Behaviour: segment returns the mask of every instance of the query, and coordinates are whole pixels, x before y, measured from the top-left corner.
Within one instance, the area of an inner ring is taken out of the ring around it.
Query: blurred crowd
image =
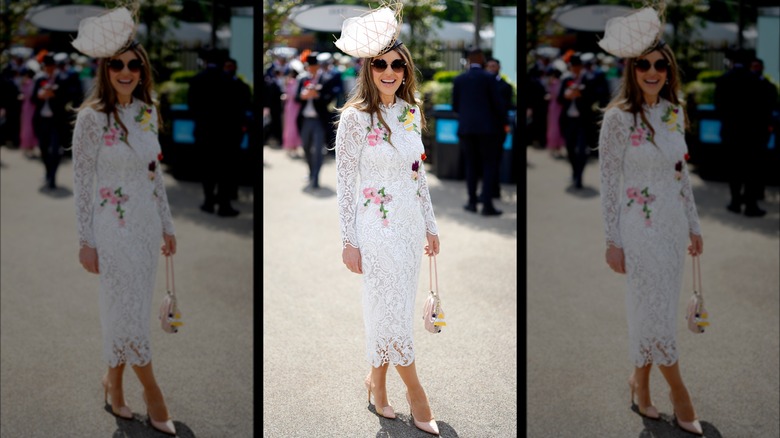
[[[303,103],[296,97],[306,81],[310,82],[316,77],[327,93],[320,93],[330,101],[322,103],[327,107],[331,121],[336,115],[335,108],[343,106],[348,95],[354,87],[357,75],[361,67],[362,61],[340,53],[316,52],[305,50],[300,52],[294,49],[274,54],[272,63],[267,67],[264,76],[264,144],[279,146],[283,147],[291,158],[303,158],[302,151],[303,143],[297,121]],[[333,144],[335,132],[328,131],[324,141],[328,144]]]

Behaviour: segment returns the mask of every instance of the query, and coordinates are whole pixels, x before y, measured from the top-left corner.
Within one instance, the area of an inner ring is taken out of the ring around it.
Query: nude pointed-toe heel
[[[675,422],[679,428],[685,431],[698,436],[703,436],[703,429],[697,417],[693,419],[695,420],[689,422],[680,420],[676,412],[676,408],[674,406],[674,401],[670,392],[669,396],[672,403],[675,418]]]
[[[419,429],[423,431],[437,436],[440,434],[437,423],[433,417],[428,421],[419,421],[414,418],[411,400],[409,395],[407,391],[406,396],[410,409],[410,414],[412,418],[414,425]]]
[[[170,436],[176,436],[176,430],[173,421],[169,418],[165,420],[159,421],[152,418],[149,412],[149,405],[144,391],[143,398],[147,408],[147,414],[150,424],[152,428],[160,432]]]
[[[104,388],[104,403],[109,405],[111,409],[111,413],[115,416],[127,420],[133,420],[133,415],[131,409],[126,405],[115,409],[113,405],[108,402],[109,383],[106,376],[102,380],[102,384]]]
[[[389,405],[381,408],[374,403],[377,414],[385,418],[392,419],[396,418],[393,407]],[[368,403],[371,404],[371,382],[369,377],[364,383],[368,392]]]
[[[647,418],[656,420],[660,419],[660,414],[656,407],[652,405],[643,408],[640,404],[635,402],[634,394],[636,388],[635,383],[631,377],[628,382],[630,387],[631,395],[631,405],[637,405],[637,412],[642,416]]]

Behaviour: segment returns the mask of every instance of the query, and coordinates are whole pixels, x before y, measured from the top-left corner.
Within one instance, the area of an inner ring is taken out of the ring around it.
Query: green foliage
[[[697,81],[704,83],[714,83],[718,77],[722,76],[725,72],[718,70],[716,71],[712,70],[706,70],[701,72],[697,76]]]
[[[453,71],[440,71],[436,72],[433,76],[433,81],[441,83],[452,83],[455,77],[462,73],[458,71]]]
[[[197,71],[191,70],[185,70],[183,71],[177,71],[171,74],[170,81],[177,83],[184,83],[188,84],[191,78],[197,74]]]
[[[449,83],[439,82],[433,80],[424,82],[420,88],[420,90],[423,95],[424,100],[432,105],[441,104],[452,104],[452,89],[453,85],[450,81]]]
[[[186,104],[189,88],[189,82],[178,82],[173,80],[169,80],[162,83],[157,86],[157,92],[161,100],[165,100],[170,104]]]
[[[694,81],[689,83],[683,88],[686,95],[693,95],[694,101],[698,104],[713,104],[714,102],[715,83],[713,82]]]

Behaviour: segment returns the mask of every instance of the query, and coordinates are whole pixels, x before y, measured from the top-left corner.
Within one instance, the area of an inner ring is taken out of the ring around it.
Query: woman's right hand
[[[98,257],[96,248],[92,248],[87,246],[82,246],[79,252],[79,261],[84,268],[89,272],[95,274],[99,274]]]
[[[361,257],[360,250],[350,245],[346,245],[342,252],[342,256],[343,262],[349,270],[355,273],[362,274],[362,262]]]
[[[625,266],[625,258],[623,249],[611,244],[610,244],[606,251],[606,261],[612,270],[618,273],[624,274],[626,273]]]

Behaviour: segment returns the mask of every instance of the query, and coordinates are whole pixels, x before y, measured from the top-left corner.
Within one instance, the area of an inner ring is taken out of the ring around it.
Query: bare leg
[[[375,407],[379,410],[389,405],[386,389],[386,375],[389,368],[387,363],[386,363],[378,367],[372,367],[367,379],[368,381],[370,378],[371,388],[371,393],[373,394]]]
[[[675,414],[679,421],[688,422],[693,422],[696,418],[695,411],[688,392],[682,380],[679,369],[679,362],[669,366],[659,366],[659,368],[670,387],[671,391],[671,396]]]
[[[652,363],[642,367],[635,367],[632,379],[636,389],[635,395],[637,399],[636,402],[642,409],[652,405],[652,401],[650,395],[649,384],[650,374],[652,367]]]
[[[133,369],[143,387],[149,414],[154,421],[164,421],[170,418],[169,413],[165,404],[162,392],[157,383],[154,376],[151,361],[145,366],[141,367],[133,365]]]
[[[429,404],[426,394],[419,381],[416,370],[416,365],[414,362],[407,366],[395,366],[398,373],[406,385],[411,402],[413,407],[412,414],[417,421],[426,422],[432,420],[433,416]]]
[[[123,393],[123,373],[126,365],[123,363],[115,367],[109,367],[106,375],[104,378],[109,387],[109,401],[114,412],[118,412],[121,407],[126,405]]]

